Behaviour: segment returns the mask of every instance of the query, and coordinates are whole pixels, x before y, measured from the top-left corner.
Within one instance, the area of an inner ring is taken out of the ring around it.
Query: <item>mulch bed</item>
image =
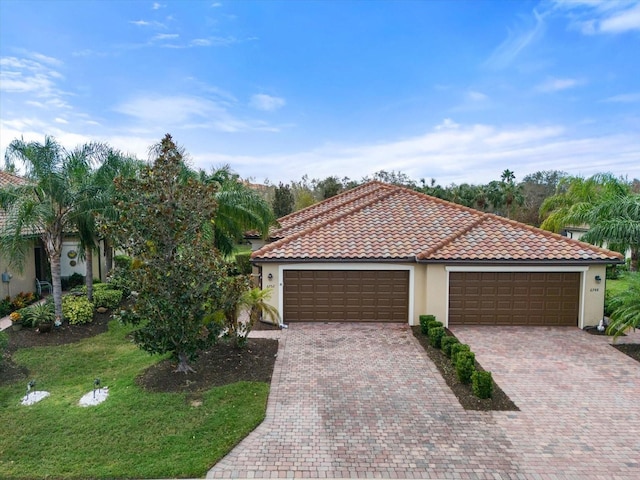
[[[620,344],[616,345],[611,345],[616,349],[637,361],[640,362],[640,344]]]
[[[413,334],[418,340],[429,357],[437,367],[445,381],[457,398],[463,408],[467,410],[494,411],[518,411],[519,409],[494,381],[493,384],[493,394],[491,398],[487,399],[481,399],[475,396],[470,385],[463,384],[458,380],[457,375],[451,361],[442,351],[431,346],[428,337],[422,334],[419,326],[412,327]],[[476,370],[485,371],[480,364],[476,361]],[[448,335],[452,335],[448,330]]]

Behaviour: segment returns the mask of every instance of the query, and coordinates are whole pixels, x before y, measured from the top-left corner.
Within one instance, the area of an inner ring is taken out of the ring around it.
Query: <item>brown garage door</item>
[[[408,322],[409,271],[331,270],[284,270],[284,322],[299,321],[371,321]]]
[[[580,273],[506,272],[451,272],[449,278],[449,325],[536,325],[559,326],[578,326]]]

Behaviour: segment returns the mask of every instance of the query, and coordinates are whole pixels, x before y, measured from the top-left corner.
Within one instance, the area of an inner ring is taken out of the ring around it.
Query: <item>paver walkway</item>
[[[482,364],[493,372],[501,386],[521,408],[521,412],[476,412],[463,410],[405,324],[293,324],[283,332],[255,332],[264,336],[277,336],[281,341],[270,394],[266,420],[208,473],[207,478],[420,478],[475,479],[640,479],[640,416],[637,403],[640,396],[640,365],[611,348],[604,337],[595,337],[575,329],[533,329],[535,333],[514,329],[456,329],[455,334],[471,344]]]

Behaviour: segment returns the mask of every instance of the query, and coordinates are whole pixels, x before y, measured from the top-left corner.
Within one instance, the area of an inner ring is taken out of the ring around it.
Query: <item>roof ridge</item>
[[[478,211],[481,215],[469,224],[451,234],[427,250],[416,255],[416,259],[421,260],[426,258],[437,251],[461,236],[467,233],[482,223],[487,220],[488,216],[483,212]]]
[[[396,189],[387,189],[388,191],[377,197],[372,199],[369,201],[345,211],[339,215],[331,218],[312,226],[306,228],[298,232],[275,241],[266,245],[252,253],[251,257],[254,257],[257,252],[266,253],[289,242],[297,239],[314,231],[324,227],[341,219],[347,216],[357,212],[396,193]]]
[[[487,216],[495,219],[501,222],[510,224],[522,228],[524,228],[535,233],[538,233],[549,238],[558,239],[566,243],[571,244],[578,243],[587,247],[600,253],[608,254],[613,253],[620,258],[624,258],[623,255],[617,252],[585,242],[575,239],[569,238],[565,236],[527,224],[519,222],[515,220],[489,213],[486,213]]]
[[[375,190],[371,190],[367,191],[359,192],[353,199],[346,202],[337,204],[324,211],[318,212],[285,227],[280,227],[275,232],[276,234],[278,230],[289,229],[336,210],[363,198],[375,192]],[[375,183],[380,184],[377,186],[383,188],[389,186],[378,181],[371,181],[354,188],[344,191],[339,194],[309,206],[280,218],[278,221],[283,220],[289,217],[300,214],[312,208],[316,208],[323,203],[333,201],[338,197],[344,196],[348,194],[352,194],[357,190],[364,190],[365,187]]]

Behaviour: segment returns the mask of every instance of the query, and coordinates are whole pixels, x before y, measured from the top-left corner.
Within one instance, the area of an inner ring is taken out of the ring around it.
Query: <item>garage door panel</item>
[[[285,270],[283,276],[284,310],[283,315],[284,321],[383,321],[404,322],[408,321],[409,274],[408,270],[394,270],[388,271],[372,270]]]
[[[577,326],[580,284],[580,273],[538,272],[451,272],[449,278],[449,325],[477,324],[498,325],[558,325]]]

